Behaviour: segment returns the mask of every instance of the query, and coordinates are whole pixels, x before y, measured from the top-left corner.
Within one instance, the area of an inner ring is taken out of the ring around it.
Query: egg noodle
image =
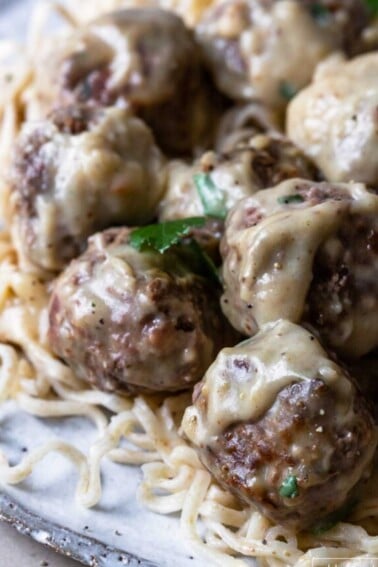
[[[0,482],[14,484],[22,482],[49,452],[58,452],[74,464],[79,476],[75,498],[85,507],[95,506],[101,499],[101,463],[104,458],[127,465],[141,465],[143,474],[138,496],[148,509],[160,514],[179,514],[183,536],[189,540],[194,554],[212,565],[235,567],[246,565],[245,556],[256,557],[261,566],[280,567],[291,565],[298,567],[321,565],[370,566],[372,558],[378,561],[378,466],[348,523],[341,523],[321,535],[299,534],[278,525],[273,525],[256,510],[242,507],[233,497],[218,486],[201,464],[196,453],[180,435],[180,421],[184,410],[190,403],[190,394],[161,397],[141,396],[130,398],[89,389],[51,352],[47,340],[47,308],[50,284],[23,270],[19,264],[12,237],[7,176],[12,149],[21,123],[39,116],[39,102],[33,91],[33,60],[44,37],[44,27],[51,15],[59,15],[64,24],[74,27],[102,13],[129,3],[119,0],[83,0],[75,6],[44,3],[36,6],[24,46],[7,41],[0,43],[1,68],[0,85],[0,169],[1,173],[0,208],[3,229],[0,236],[0,402],[14,399],[22,410],[39,417],[83,416],[93,422],[98,431],[97,439],[85,454],[72,445],[57,439],[31,452],[17,465],[10,466],[5,455],[0,451]],[[161,0],[161,7],[172,9],[183,15],[189,26],[195,22],[210,0]]]

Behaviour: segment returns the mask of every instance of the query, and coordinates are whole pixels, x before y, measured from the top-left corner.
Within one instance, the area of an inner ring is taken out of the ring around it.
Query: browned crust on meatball
[[[272,407],[259,421],[234,424],[217,438],[216,445],[201,450],[201,458],[219,482],[247,504],[256,504],[266,516],[276,522],[302,529],[308,528],[316,521],[343,505],[354,494],[345,492],[343,484],[373,441],[374,423],[364,399],[355,391],[352,404],[353,410],[349,419],[340,422],[337,413],[338,401],[333,391],[320,380],[295,383],[281,391]],[[279,494],[283,481],[290,475],[295,475],[298,485],[298,497],[286,498]],[[301,447],[297,452],[293,449],[297,444]]]
[[[307,298],[307,306],[304,318],[316,327],[328,345],[333,342],[332,338],[337,328],[343,329],[344,324],[352,317],[355,310],[366,311],[375,308],[378,300],[378,280],[375,273],[375,268],[378,264],[378,222],[375,217],[355,216],[345,222],[334,239],[334,247],[338,246],[339,250],[333,254],[327,252],[327,246],[321,246],[315,258],[313,272],[313,278]],[[338,306],[337,310],[333,309],[334,304]]]
[[[112,283],[111,265],[107,271],[106,298],[99,293],[86,298],[86,291],[96,276],[95,272],[98,266],[107,262],[109,250],[114,246],[127,245],[130,231],[126,229],[114,229],[103,233],[103,243],[108,251],[98,250],[93,242],[85,254],[70,265],[57,281],[52,296],[49,309],[49,339],[54,352],[69,364],[78,377],[105,391],[136,392],[179,391],[189,387],[201,378],[220,349],[227,344],[234,344],[236,337],[219,310],[219,294],[206,279],[189,272],[180,274],[174,266],[182,261],[168,252],[160,267],[155,266],[141,271],[134,269],[135,286],[129,290],[126,285]],[[145,312],[143,307],[146,303],[151,307]],[[96,305],[105,302],[101,308]],[[111,296],[111,305],[107,305]]]
[[[132,8],[120,10],[106,15],[93,22],[94,27],[104,25],[113,26],[128,38],[137,64],[129,79],[121,81],[116,87],[112,83],[111,63],[117,55],[105,44],[101,43],[102,55],[93,58],[93,51],[100,40],[91,30],[91,24],[83,37],[84,50],[68,55],[60,63],[58,104],[83,103],[105,106],[125,104],[151,127],[161,148],[170,155],[189,155],[196,144],[209,144],[213,139],[218,117],[227,105],[226,99],[215,90],[209,75],[202,65],[200,55],[192,33],[176,14],[155,8]]]
[[[310,160],[287,138],[283,136],[267,134],[261,137],[266,141],[260,148],[251,146],[243,147],[234,151],[247,151],[248,148],[251,153],[251,168],[256,179],[259,183],[261,189],[275,186],[281,182],[292,178],[315,179],[319,178],[319,172]],[[233,153],[231,152],[231,160]]]

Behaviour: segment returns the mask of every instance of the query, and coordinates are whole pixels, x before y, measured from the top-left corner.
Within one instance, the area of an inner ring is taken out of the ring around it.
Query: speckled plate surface
[[[136,557],[121,550],[110,547],[93,538],[79,534],[56,524],[51,521],[32,513],[18,504],[16,500],[0,493],[0,519],[7,522],[20,533],[31,537],[37,541],[85,565],[96,567],[121,567],[122,565],[146,567],[156,567],[156,563],[152,563]]]
[[[75,503],[75,489],[78,476],[75,467],[60,454],[51,453],[35,467],[34,471],[24,482],[14,486],[0,485],[0,518],[9,522],[22,532],[29,535],[38,541],[74,558],[86,565],[116,567],[124,565],[150,567],[154,566],[165,567],[199,567],[205,564],[193,557],[189,542],[185,541],[180,532],[178,517],[172,516],[161,516],[144,509],[137,500],[136,492],[141,476],[140,468],[116,464],[104,459],[102,469],[103,491],[100,503],[92,509],[86,509]],[[20,411],[12,401],[0,406],[0,446],[12,464],[18,463],[26,453],[46,442],[58,437],[71,443],[84,452],[96,435],[95,427],[87,419],[79,418],[39,419]]]

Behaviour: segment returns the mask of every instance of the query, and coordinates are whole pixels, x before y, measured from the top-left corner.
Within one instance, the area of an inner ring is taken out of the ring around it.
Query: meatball
[[[184,414],[182,429],[191,442],[198,447],[201,460],[219,482],[246,504],[254,504],[271,520],[298,529],[305,529],[338,509],[355,496],[356,486],[369,476],[377,442],[377,432],[369,407],[344,369],[331,359],[311,333],[287,321],[280,320],[263,326],[257,335],[235,347],[222,350],[202,381],[195,388],[192,405]]]
[[[168,167],[168,189],[159,207],[159,220],[169,220],[201,215],[207,212],[206,203],[206,198],[201,198],[195,179],[200,176],[208,186],[213,187],[221,196],[224,203],[224,211],[228,211],[239,201],[244,197],[253,194],[257,191],[276,184],[283,180],[295,177],[301,177],[311,179],[317,175],[316,169],[308,159],[293,145],[289,139],[274,133],[267,133],[254,135],[247,143],[241,144],[225,153],[207,152],[192,165],[182,161],[172,161]]]
[[[165,189],[166,180],[165,159],[155,144],[151,132],[139,119],[129,116],[127,110],[118,108],[92,109],[82,106],[75,106],[55,111],[48,120],[25,124],[19,139],[15,155],[12,174],[13,203],[15,226],[14,234],[18,249],[25,262],[36,268],[51,271],[58,271],[70,260],[81,252],[85,246],[87,237],[97,231],[115,224],[138,224],[148,222],[155,216],[157,205]]]
[[[164,254],[152,251],[139,252],[129,244],[130,229],[116,228],[90,237],[88,250],[69,265],[55,282],[49,307],[49,340],[54,352],[68,364],[78,377],[105,391],[134,392],[172,392],[188,388],[202,377],[219,350],[227,344],[235,344],[235,335],[222,315],[219,305],[219,297],[212,284],[203,277],[192,273],[189,266],[178,253],[172,249]]]
[[[289,98],[297,91],[309,83],[316,65],[330,53],[339,49],[345,49],[349,52],[353,52],[361,31],[368,22],[367,8],[362,0],[337,1],[257,0],[224,0],[210,7],[205,13],[198,26],[198,39],[202,47],[204,55],[220,90],[236,100],[260,99],[267,105],[280,109],[284,108]]]
[[[288,178],[300,176],[311,179],[316,175],[316,169],[288,139],[276,133],[254,135],[247,143],[241,143],[226,153],[207,152],[193,164],[180,161],[172,161],[168,166],[168,189],[159,207],[159,217],[161,221],[171,220],[206,214],[211,216],[203,228],[195,229],[192,234],[216,262],[219,260],[219,242],[224,230],[223,218],[227,211],[241,199],[259,190]],[[199,183],[206,186],[205,193],[201,192]]]
[[[318,166],[330,181],[353,181],[362,182],[374,187],[378,187],[378,162],[376,158],[376,150],[378,143],[378,53],[373,53],[356,58],[349,62],[342,61],[335,64],[324,73],[319,73],[315,78],[314,83],[300,93],[291,103],[288,110],[287,130],[289,135],[294,141]]]
[[[371,403],[373,407],[376,422],[378,425],[378,351],[374,351],[374,352],[349,364],[348,365],[348,369],[355,378],[360,388],[364,395]]]
[[[107,106],[116,105],[127,106],[151,127],[161,148],[170,154],[177,155],[190,153],[194,146],[206,143],[214,130],[218,107],[223,105],[203,69],[192,32],[186,28],[181,19],[173,13],[153,8],[118,10],[103,16],[63,40],[60,44],[51,46],[41,57],[37,73],[37,84],[42,96],[49,91],[47,104],[66,104],[87,102]]]
[[[222,299],[222,309],[235,328],[252,337],[262,324],[282,318],[295,322],[307,321],[317,329],[328,346],[346,357],[359,357],[378,346],[378,195],[368,192],[362,184],[338,184],[318,183],[298,179],[287,181],[241,201],[234,207],[227,218],[225,234],[221,246],[225,290]]]

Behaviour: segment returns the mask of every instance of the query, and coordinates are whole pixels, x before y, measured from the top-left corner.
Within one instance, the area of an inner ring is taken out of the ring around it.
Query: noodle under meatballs
[[[176,14],[156,8],[135,8],[116,11],[102,16],[63,40],[47,49],[37,65],[37,84],[48,105],[58,105],[82,102],[106,106],[126,106],[151,127],[160,147],[170,155],[190,154],[194,146],[205,144],[211,140],[218,112],[222,105],[221,97],[212,86],[201,64],[199,53],[192,34]]]
[[[313,73],[318,63],[335,50],[344,49],[353,53],[359,42],[360,33],[369,20],[366,6],[362,0],[351,0],[346,2],[281,0],[225,0],[210,7],[205,13],[197,28],[198,39],[206,59],[219,89],[234,99],[239,100],[259,99],[269,106],[279,109],[284,108],[291,96],[310,82]]]
[[[15,223],[14,240],[25,264],[34,269],[57,271],[84,249],[87,237],[99,230],[117,224],[135,225],[148,222],[154,217],[158,203],[165,189],[166,178],[164,158],[155,144],[151,133],[141,120],[130,116],[126,110],[118,108],[93,109],[83,106],[74,106],[55,111],[50,118],[40,122],[25,123],[18,141],[12,171],[12,197]]]
[[[222,299],[222,309],[233,325],[240,331],[251,336],[265,323],[284,318],[294,322],[306,321],[314,326],[329,347],[347,357],[359,357],[378,347],[378,196],[370,192],[362,184],[332,184],[293,179],[256,194],[239,202],[228,215],[225,233],[221,246],[225,290]]]
[[[54,352],[68,364],[78,377],[105,391],[134,392],[174,392],[190,387],[202,377],[219,350],[226,345],[235,343],[235,336],[221,313],[218,294],[204,277],[194,274],[179,254],[172,249],[163,254],[153,251],[139,252],[129,244],[130,229],[118,228],[99,233],[90,239],[88,250],[68,266],[55,283],[49,307],[49,339]]]
[[[198,447],[201,460],[223,486],[231,491],[244,503],[256,505],[262,513],[275,522],[298,529],[306,529],[346,504],[356,495],[356,487],[369,477],[377,442],[377,431],[368,406],[345,371],[329,357],[311,333],[289,322],[281,320],[263,327],[255,337],[235,347],[222,350],[201,383],[195,388],[193,404],[184,415],[182,428],[187,437]]]

